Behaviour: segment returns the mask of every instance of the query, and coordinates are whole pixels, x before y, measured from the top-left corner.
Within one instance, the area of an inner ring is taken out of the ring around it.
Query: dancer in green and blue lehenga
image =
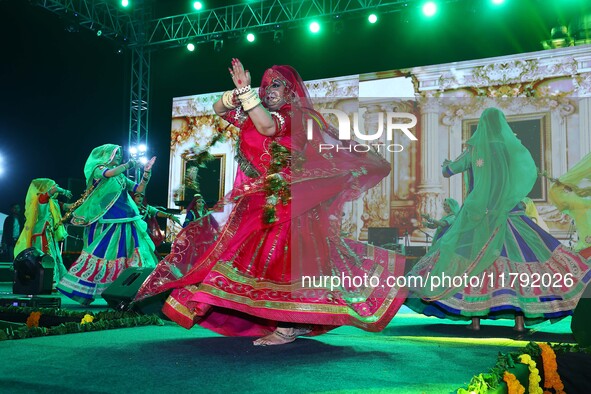
[[[473,320],[469,328],[480,329],[480,318],[515,318],[515,330],[524,331],[524,324],[534,324],[547,319],[557,319],[571,314],[591,277],[591,270],[585,258],[564,247],[561,243],[526,216],[522,201],[532,189],[537,177],[537,169],[530,153],[514,134],[501,111],[495,108],[488,108],[483,112],[474,135],[467,141],[467,149],[453,162],[446,160],[443,164],[443,175],[449,177],[462,172],[466,174],[466,188],[469,192],[454,223],[444,235],[413,268],[408,275],[423,278],[423,284],[418,280],[405,304],[417,312],[444,318]],[[441,281],[445,278],[467,278],[453,283]]]
[[[87,160],[84,169],[87,188],[82,198],[71,213],[72,217],[71,222],[76,225],[85,226],[83,251],[80,256],[61,280],[57,287],[59,291],[81,304],[88,305],[108,287],[128,267],[155,267],[158,259],[153,252],[154,245],[147,233],[147,226],[134,202],[127,191],[143,192],[150,178],[154,157],[145,165],[142,180],[138,185],[123,174],[136,164],[132,161],[121,165],[122,158],[121,147],[113,144],[105,144],[94,149]]]

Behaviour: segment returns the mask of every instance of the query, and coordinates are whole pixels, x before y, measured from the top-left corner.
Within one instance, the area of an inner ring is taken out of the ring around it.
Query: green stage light
[[[437,11],[437,6],[433,1],[429,1],[424,4],[422,8],[423,14],[428,17],[430,17],[434,16]]]
[[[186,48],[191,52],[193,52],[195,49],[195,45],[193,43],[189,43]]]
[[[195,10],[201,10],[203,8],[203,4],[201,2],[197,1],[193,3],[193,6]]]
[[[255,40],[255,35],[252,33],[248,33],[246,37],[247,41],[252,42],[256,41]]]
[[[377,15],[375,14],[370,14],[368,18],[368,21],[373,24],[377,22]]]
[[[124,7],[128,7],[129,5],[129,1],[127,0],[122,0],[121,3],[122,6]]]
[[[504,0],[492,0],[492,3],[495,5],[500,5],[504,3]]]
[[[309,28],[312,33],[318,33],[320,30],[320,26],[318,22],[315,21],[310,23]]]

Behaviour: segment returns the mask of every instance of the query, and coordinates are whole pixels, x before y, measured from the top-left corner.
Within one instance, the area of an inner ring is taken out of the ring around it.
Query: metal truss
[[[131,60],[130,106],[129,121],[129,136],[128,141],[129,147],[138,147],[142,144],[148,145],[149,122],[150,84],[150,74],[151,52],[143,47],[135,47],[130,49],[132,53]],[[140,174],[140,169],[138,165],[135,170],[135,178],[139,180]]]
[[[81,27],[95,31],[103,37],[116,40],[122,44],[129,44],[131,52],[130,91],[128,141],[129,147],[144,144],[148,147],[150,76],[151,53],[144,45],[145,40],[147,21],[151,20],[151,9],[148,3],[136,0],[131,10],[122,9],[116,0],[38,0],[36,4],[64,18],[68,30],[77,31]],[[139,177],[139,166],[131,176]]]
[[[118,40],[132,51],[130,96],[129,135],[129,146],[147,145],[148,134],[151,52],[157,49],[174,47],[183,45],[189,40],[200,42],[219,40],[225,34],[241,34],[247,30],[259,32],[294,27],[300,23],[311,18],[330,20],[349,16],[362,11],[374,11],[382,13],[403,11],[419,4],[423,0],[264,0],[254,3],[234,5],[161,18],[152,18],[152,0],[130,0],[131,5],[129,9],[120,7],[119,0],[30,0],[35,4],[63,17],[68,24],[70,31],[77,31],[78,27],[90,29],[107,38]],[[460,0],[443,0],[448,3]]]
[[[151,21],[148,29],[149,34],[144,45],[151,46],[172,46],[181,45],[188,40],[193,40],[206,42],[219,39],[222,34],[241,33],[249,29],[259,31],[265,31],[289,27],[312,18],[324,18],[328,19],[347,16],[361,11],[392,12],[400,11],[408,8],[411,3],[419,3],[419,0],[265,0],[255,3],[234,5],[162,18]]]
[[[79,22],[80,26],[94,30],[101,30],[104,37],[126,37],[127,46],[168,47],[181,45],[188,40],[205,41],[212,41],[220,38],[222,34],[241,33],[248,29],[263,31],[289,27],[312,18],[323,18],[328,19],[348,16],[362,11],[391,12],[403,11],[421,3],[422,0],[264,0],[254,3],[234,5],[148,20],[145,20],[144,28],[138,31],[138,19],[142,14],[142,10],[150,6],[149,0],[129,0],[132,4],[129,9],[123,9],[116,0],[37,0],[37,4],[57,14],[75,16]],[[460,0],[445,0],[451,2]]]
[[[109,0],[35,0],[33,3],[54,13],[62,17],[66,18],[68,23],[98,32],[103,36],[109,38],[114,38],[118,37],[125,38],[130,42],[137,44],[141,43],[141,38],[136,29],[137,24],[134,19],[137,17],[137,11],[131,12],[122,8],[117,1]]]

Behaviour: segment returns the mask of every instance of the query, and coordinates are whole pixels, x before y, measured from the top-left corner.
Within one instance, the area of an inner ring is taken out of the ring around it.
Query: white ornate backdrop
[[[449,196],[462,202],[464,189],[460,175],[446,180],[441,175],[441,162],[446,158],[454,159],[462,151],[469,125],[475,123],[486,106],[497,106],[504,111],[508,119],[539,119],[542,126],[540,154],[544,169],[553,176],[560,176],[591,150],[591,46],[585,45],[509,56],[357,75],[305,82],[311,95],[318,98],[318,108],[335,108],[351,113],[363,108],[363,128],[370,133],[378,128],[378,114],[386,112],[407,112],[415,114],[420,122],[413,130],[419,141],[411,141],[401,133],[394,133],[393,141],[386,141],[384,135],[379,142],[401,144],[404,148],[401,152],[383,154],[392,166],[391,175],[359,199],[345,206],[344,231],[351,238],[367,240],[367,227],[397,227],[400,233],[408,232],[411,244],[420,244],[426,239],[421,231],[431,231],[420,227],[420,212],[442,217],[442,200]],[[221,92],[177,98],[173,101],[169,195],[168,206],[175,208],[175,192],[183,182],[183,156],[191,147],[206,147],[214,134],[222,130],[228,136],[235,132],[213,114],[212,105]],[[554,235],[563,240],[567,239],[570,221],[549,204],[544,193],[536,202],[539,211]],[[225,174],[221,182],[226,193],[231,189],[237,166],[234,156],[233,139],[218,143],[211,148],[211,154],[223,155]]]

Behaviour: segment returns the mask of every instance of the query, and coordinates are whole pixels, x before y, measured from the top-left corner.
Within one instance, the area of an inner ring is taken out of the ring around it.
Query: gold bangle
[[[233,109],[237,107],[238,106],[234,104],[234,92],[232,91],[227,91],[223,93],[221,101],[222,101],[223,106],[227,108],[229,110]]]
[[[257,106],[261,103],[261,101],[258,95],[255,90],[251,89],[250,90],[246,92],[241,94],[238,96],[241,102],[244,111],[249,111]]]

